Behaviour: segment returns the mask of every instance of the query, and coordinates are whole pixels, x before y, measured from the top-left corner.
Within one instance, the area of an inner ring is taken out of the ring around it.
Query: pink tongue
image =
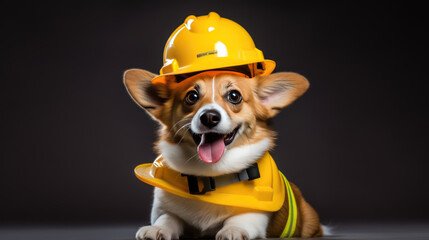
[[[203,139],[201,144],[198,147],[198,152],[200,157],[204,162],[209,163],[215,163],[219,161],[222,156],[224,152],[225,146],[223,137],[219,139],[214,141],[210,143],[205,143],[205,140]]]

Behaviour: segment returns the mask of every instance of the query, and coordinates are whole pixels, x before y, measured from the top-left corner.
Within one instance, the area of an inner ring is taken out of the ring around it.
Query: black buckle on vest
[[[246,170],[247,173],[249,178],[247,179],[250,181],[255,179],[260,178],[260,174],[259,170],[258,165],[259,164],[255,163],[253,164],[248,168]]]
[[[181,174],[182,176],[186,176],[188,181],[188,183],[189,193],[195,195],[201,195],[207,193],[205,192],[213,191],[216,189],[216,185],[215,180],[213,177],[199,177],[192,175]],[[260,178],[260,174],[259,170],[258,165],[259,164],[255,163],[248,168],[239,173],[236,174],[236,180],[232,182],[231,183],[231,184],[238,181],[248,180],[249,181],[259,178]],[[203,183],[203,189],[200,191],[198,183],[198,177]]]
[[[196,195],[200,195],[204,194],[209,191],[214,191],[216,188],[214,179],[211,177],[199,177],[191,175],[188,175],[182,174],[182,176],[186,176],[188,181],[188,186],[190,194]],[[199,188],[198,183],[198,178],[200,178],[203,182],[203,188],[200,192]]]

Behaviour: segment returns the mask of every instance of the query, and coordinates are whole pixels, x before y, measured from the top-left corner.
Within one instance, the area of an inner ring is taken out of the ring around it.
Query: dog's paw
[[[144,226],[139,229],[136,234],[136,239],[139,240],[167,240],[178,239],[178,236],[175,236],[175,235],[172,231],[165,227],[161,226]]]
[[[247,231],[241,228],[233,226],[224,226],[216,235],[216,240],[249,240],[249,235]]]

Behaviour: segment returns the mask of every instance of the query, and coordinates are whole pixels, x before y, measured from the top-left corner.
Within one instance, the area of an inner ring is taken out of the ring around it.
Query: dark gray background
[[[85,3],[66,1],[59,4],[25,3],[2,3],[1,103],[0,216],[2,222],[108,222],[149,221],[152,188],[138,181],[133,174],[133,168],[144,162],[150,162],[156,157],[152,150],[157,125],[129,98],[122,83],[122,73],[127,69],[136,67],[158,72],[162,64],[162,51],[169,36],[190,14],[203,15],[213,11],[242,25],[251,35],[266,57],[277,62],[276,71],[295,71],[309,78],[311,87],[305,95],[273,120],[273,127],[279,134],[276,150],[271,153],[286,176],[300,187],[306,198],[316,209],[325,223],[353,220],[428,220],[429,209],[426,204],[429,200],[427,183],[428,155],[428,112],[427,75],[428,65],[427,6],[412,4],[367,4],[297,3],[266,1],[209,1],[187,2],[145,1]]]

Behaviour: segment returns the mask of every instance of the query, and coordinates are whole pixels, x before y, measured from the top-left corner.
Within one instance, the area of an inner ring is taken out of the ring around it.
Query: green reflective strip
[[[283,231],[280,237],[281,238],[288,238],[292,237],[295,231],[297,219],[297,208],[295,198],[293,192],[289,183],[285,176],[280,172],[283,177],[286,187],[288,195],[288,199],[289,213],[287,222]]]

